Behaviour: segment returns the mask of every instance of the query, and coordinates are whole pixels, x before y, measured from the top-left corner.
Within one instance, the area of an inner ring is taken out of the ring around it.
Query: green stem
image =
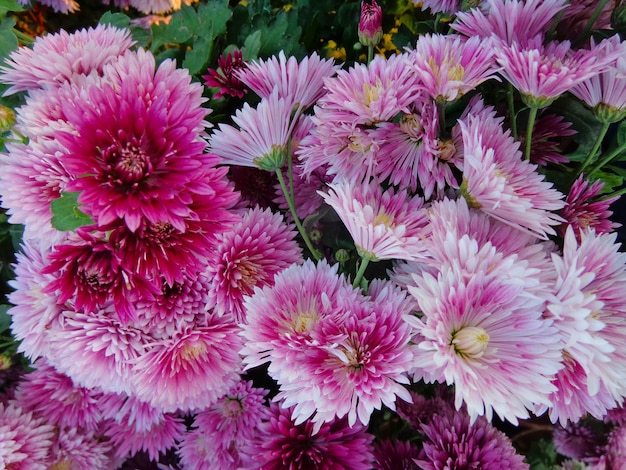
[[[589,36],[592,29],[597,20],[608,2],[608,0],[600,0],[597,5],[592,15],[587,22],[580,36],[576,39],[576,44],[580,44]]]
[[[509,81],[508,86],[508,92],[507,94],[509,111],[511,127],[512,136],[516,141],[518,139],[517,128],[517,122],[514,103],[514,90],[513,86]]]
[[[317,260],[321,260],[321,253],[313,245],[297,214],[294,199],[291,192],[287,188],[284,178],[280,169],[277,169],[276,172],[279,183],[287,201],[291,214],[298,230],[312,256]]]
[[[16,28],[12,28],[11,31],[17,38],[22,45],[29,45],[33,43],[34,39],[30,36],[29,36],[18,30]]]
[[[588,174],[590,176],[602,168],[624,152],[626,149],[626,143],[624,143],[600,161],[592,168]]]
[[[369,45],[367,49],[367,64],[369,65],[373,58],[374,45]]]
[[[602,127],[598,135],[593,147],[589,153],[586,159],[583,163],[578,171],[578,175],[582,174],[584,171],[591,163],[594,159],[610,126],[612,124],[608,122],[604,122]]]
[[[367,267],[370,261],[370,257],[362,257],[361,260],[359,267],[352,285],[355,288],[359,286],[363,277]]]
[[[525,146],[525,160],[530,160],[530,155],[532,140],[532,135],[537,114],[539,108],[530,106],[527,126]]]
[[[622,195],[626,194],[626,187],[624,187],[624,188],[602,197],[603,198],[600,198],[601,201],[608,200],[613,198],[622,196]]]
[[[435,17],[433,26],[434,32],[435,33],[439,32],[438,31],[438,29],[442,16],[442,14],[441,13],[437,13]]]

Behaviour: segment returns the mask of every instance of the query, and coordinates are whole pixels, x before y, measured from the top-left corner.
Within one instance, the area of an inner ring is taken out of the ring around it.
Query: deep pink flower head
[[[555,426],[552,437],[555,449],[558,453],[569,458],[575,459],[590,463],[604,453],[607,437],[598,427],[595,427],[593,421],[584,419],[574,423],[568,423],[563,426]],[[619,467],[610,467],[613,468],[621,468]]]
[[[230,52],[225,56],[223,55],[218,58],[218,70],[210,68],[207,71],[208,75],[201,76],[205,81],[205,86],[219,88],[215,94],[213,98],[218,99],[226,95],[238,98],[243,98],[247,91],[244,84],[238,77],[238,71],[246,68],[247,66],[243,60],[242,51],[235,49],[231,54]]]
[[[323,59],[315,52],[298,62],[294,56],[287,57],[282,50],[277,56],[273,56],[266,60],[259,60],[249,63],[246,68],[242,68],[236,72],[238,78],[262,98],[269,98],[274,91],[289,104],[290,109],[294,107],[307,108],[316,103],[325,92],[323,85],[326,78],[333,76],[340,66],[335,64],[333,60]]]
[[[223,234],[213,252],[213,257],[207,268],[206,274],[210,281],[208,296],[207,308],[212,309],[220,315],[225,313],[232,314],[238,322],[245,322],[246,315],[243,305],[244,296],[252,295],[255,288],[273,284],[275,275],[282,270],[294,264],[302,263],[302,251],[297,242],[295,229],[285,223],[282,215],[272,213],[270,209],[263,210],[257,207],[245,212],[241,221],[229,231]]]
[[[48,470],[48,458],[54,434],[54,427],[41,419],[33,417],[33,412],[26,412],[19,407],[12,403],[6,405],[0,402],[0,443],[0,463],[4,468],[18,470]]]
[[[571,225],[577,238],[580,242],[580,233],[588,228],[594,229],[596,233],[609,233],[620,227],[620,224],[611,221],[610,218],[614,213],[608,209],[612,203],[617,201],[618,197],[607,199],[597,198],[605,184],[601,180],[597,180],[592,183],[581,174],[572,185],[565,201],[566,205],[560,212],[561,216],[565,219],[565,224],[560,227],[561,235],[564,235],[567,227]]]
[[[112,444],[103,438],[100,432],[90,431],[86,431],[76,428],[58,428],[53,440],[50,455],[48,462],[49,466],[48,469],[63,468],[74,468],[98,470],[108,470],[115,467],[119,464],[114,458],[112,454]]]
[[[431,422],[422,426],[422,431],[425,437],[423,445],[425,455],[417,462],[422,470],[444,470],[452,468],[500,469],[523,470],[529,469],[529,465],[524,462],[524,456],[516,453],[515,449],[506,435],[494,427],[486,420],[482,418],[472,423],[469,417],[458,413],[454,416],[442,415],[435,415]]]
[[[383,35],[382,24],[382,9],[375,0],[361,0],[361,9],[358,32],[359,41],[365,46],[376,46],[381,40]]]
[[[473,8],[468,12],[458,12],[455,21],[450,25],[454,30],[469,37],[478,36],[482,38],[488,38],[493,36],[508,45],[514,42],[524,45],[537,36],[542,35],[547,31],[557,14],[567,6],[567,0],[487,0],[479,7]]]
[[[104,68],[105,82],[100,86],[90,85],[88,92],[89,102],[78,103],[65,111],[67,121],[75,128],[75,132],[58,132],[57,137],[67,150],[63,158],[63,166],[76,178],[67,185],[67,190],[81,192],[79,199],[83,211],[87,213],[102,227],[123,223],[132,231],[136,231],[145,221],[153,224],[168,223],[182,232],[186,229],[185,218],[198,217],[189,206],[193,195],[211,194],[211,183],[216,176],[223,177],[227,169],[205,182],[205,168],[213,168],[217,162],[215,156],[204,154],[205,145],[199,137],[204,130],[207,111],[203,106],[202,85],[192,82],[188,72],[176,67],[175,61],[165,61],[157,67],[154,57],[146,51],[129,52]]]
[[[375,461],[374,470],[418,470],[419,468],[416,461],[420,454],[420,449],[416,446],[406,441],[385,439],[375,443],[373,448]]]
[[[433,99],[439,102],[447,102],[454,101],[475,88],[484,81],[495,78],[498,68],[495,63],[493,48],[490,41],[476,37],[466,39],[458,35],[427,34],[419,37],[414,50],[409,53],[408,62],[412,70],[421,81],[428,95]]]
[[[257,438],[252,442],[247,451],[252,457],[254,464],[251,468],[262,468],[266,470],[282,470],[286,468],[294,470],[368,470],[372,468],[373,457],[371,446],[374,437],[367,433],[365,428],[359,424],[350,427],[345,419],[324,424],[315,434],[313,430],[313,423],[308,421],[296,425],[290,417],[291,410],[282,408],[277,403],[271,403],[269,416],[260,424]]]
[[[55,87],[64,82],[72,80],[75,74],[89,75],[92,71],[101,74],[105,65],[114,61],[134,44],[129,31],[101,24],[94,28],[82,29],[71,34],[64,30],[36,38],[33,46],[20,48],[12,53],[0,69],[0,82],[11,85],[5,92],[5,95],[26,90]]]
[[[549,164],[569,163],[569,158],[563,154],[562,146],[564,139],[577,133],[572,127],[572,123],[563,120],[561,116],[553,114],[540,114],[537,118],[533,129],[530,156],[530,162],[539,166],[545,166]],[[522,148],[524,147],[526,135],[524,132],[517,134]]]

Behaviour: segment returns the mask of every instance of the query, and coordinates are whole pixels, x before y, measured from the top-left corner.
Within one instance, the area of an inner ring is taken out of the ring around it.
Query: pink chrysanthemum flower
[[[54,11],[64,14],[74,13],[79,11],[80,7],[78,3],[74,0],[38,0],[37,4],[38,3],[48,6]],[[30,5],[29,0],[18,0],[18,3],[25,5]]]
[[[425,439],[423,444],[424,456],[417,462],[422,470],[442,470],[449,469],[453,461],[460,468],[495,469],[528,470],[529,466],[524,460],[524,456],[517,453],[511,442],[505,434],[495,428],[486,420],[481,418],[472,423],[468,417],[458,413],[453,416],[443,415],[435,415],[429,423],[421,426]]]
[[[605,122],[616,122],[622,120],[626,115],[626,76],[618,71],[618,67],[610,67],[601,73],[593,75],[571,88],[570,92],[577,97],[594,110],[595,115]],[[620,57],[626,56],[626,41],[620,41],[619,35],[615,35],[605,41],[605,52],[610,54],[614,53],[618,53]]]
[[[573,229],[569,226],[565,235],[562,258],[552,255],[558,277],[555,287],[555,299],[548,304],[548,313],[563,336],[564,354],[572,358],[583,372],[572,375],[587,385],[577,393],[592,396],[601,393],[601,386],[605,387],[615,401],[620,404],[626,394],[626,389],[622,379],[626,373],[626,351],[623,347],[623,340],[626,335],[626,327],[623,322],[626,306],[622,294],[626,289],[626,253],[619,253],[619,245],[615,243],[616,234],[598,234],[588,229],[582,232],[580,244],[576,240]],[[552,411],[551,416],[553,420],[577,419],[579,416],[570,416],[563,410]]]
[[[292,104],[274,92],[268,98],[263,98],[256,108],[252,108],[248,103],[244,103],[243,109],[237,110],[233,119],[238,128],[222,122],[209,138],[210,151],[221,157],[225,164],[260,168],[269,171],[274,171],[282,167],[288,156],[288,146],[295,122],[291,120],[292,112]]]
[[[219,316],[215,314],[208,314],[203,325],[185,329],[170,337],[155,340],[146,346],[146,351],[135,360],[130,380],[136,397],[165,412],[199,409],[208,406],[225,393],[239,378],[241,362],[238,352],[241,348],[239,329],[230,316]]]
[[[407,293],[389,283],[380,283],[372,288],[371,299],[364,298],[352,304],[348,315],[340,322],[322,325],[321,330],[315,337],[315,341],[300,361],[303,370],[300,376],[280,383],[280,392],[274,400],[283,400],[282,407],[293,407],[292,416],[297,424],[311,417],[317,430],[324,422],[331,422],[336,418],[347,416],[350,427],[358,421],[367,426],[374,409],[381,409],[383,404],[394,411],[397,396],[408,402],[412,399],[404,384],[410,383],[405,372],[411,368],[413,355],[409,340],[411,336],[411,329],[405,318],[411,311],[412,303],[406,299]]]
[[[272,213],[270,209],[263,210],[257,207],[244,213],[243,219],[228,232],[223,234],[214,250],[214,255],[205,273],[210,280],[207,308],[212,309],[218,314],[228,313],[233,315],[237,322],[245,322],[246,315],[243,305],[244,296],[252,295],[255,288],[273,284],[274,275],[293,264],[302,263],[302,251],[296,240],[296,233],[291,226],[287,225],[281,215]]]
[[[247,459],[246,455],[240,455],[241,448],[246,445],[254,438],[262,418],[266,416],[267,409],[264,405],[264,400],[267,390],[254,388],[251,381],[240,381],[225,395],[209,408],[198,413],[195,417],[192,425],[193,429],[183,436],[179,445],[178,453],[185,468],[192,468],[198,470],[210,470],[217,467],[223,470],[235,470],[242,467]]]
[[[325,202],[335,210],[352,237],[360,256],[373,260],[390,259],[419,260],[424,256],[424,246],[423,241],[428,233],[426,212],[423,208],[423,200],[418,197],[410,197],[405,191],[395,192],[392,188],[384,191],[377,181],[366,184],[353,184],[343,181],[327,185],[331,188],[328,194],[323,194]]]
[[[307,108],[319,100],[325,92],[323,85],[326,78],[332,76],[340,69],[340,65],[335,65],[332,59],[321,59],[316,52],[298,62],[294,56],[286,57],[284,51],[280,51],[278,57],[274,56],[266,60],[259,60],[249,63],[247,67],[237,71],[236,76],[257,94],[263,98],[269,98],[276,89],[279,98],[284,98],[290,108],[297,106],[301,108]]]
[[[418,470],[419,468],[416,462],[420,454],[420,449],[409,442],[397,440],[391,440],[387,439],[376,442],[373,447],[375,462],[373,469],[376,470]]]
[[[569,42],[551,42],[544,46],[537,40],[523,46],[515,42],[509,45],[499,44],[496,48],[497,61],[502,67],[500,74],[520,92],[525,103],[535,108],[542,108],[550,104],[564,93],[593,76],[606,70],[608,64],[615,60],[617,54],[608,54],[603,52],[605,41],[589,50],[585,49],[572,50]]]
[[[573,41],[578,40],[592,18],[596,14],[596,10],[599,5],[596,0],[570,0],[557,26],[557,31],[560,37],[564,37]],[[612,30],[611,17],[615,6],[608,1],[594,19],[593,30]]]
[[[376,46],[382,40],[383,34],[382,24],[383,20],[383,16],[382,9],[375,0],[362,0],[361,4],[360,19],[358,29],[358,35],[360,43],[365,46]]]
[[[111,458],[112,448],[111,444],[106,440],[101,439],[101,435],[93,431],[85,431],[74,428],[59,428],[53,441],[51,449],[48,469],[74,469],[107,470],[115,467]]]
[[[71,34],[63,30],[57,33],[36,38],[32,47],[24,47],[14,51],[0,68],[0,82],[11,85],[5,92],[5,95],[27,90],[55,87],[64,82],[72,80],[75,74],[87,75],[92,72],[101,73],[105,65],[114,61],[134,44],[129,31],[106,25],[99,25],[94,28],[83,29]]]
[[[461,3],[460,0],[412,0],[413,3],[421,7],[422,11],[429,9],[433,13],[447,13],[451,15],[458,11]]]
[[[203,107],[202,86],[192,82],[189,73],[177,68],[174,61],[164,61],[157,68],[154,57],[149,53],[142,50],[121,55],[116,62],[103,67],[107,81],[100,86],[90,86],[88,90],[89,101],[65,110],[67,121],[78,131],[74,132],[58,132],[56,136],[67,150],[62,163],[76,178],[68,183],[67,190],[81,192],[79,199],[82,210],[90,215],[100,226],[123,223],[132,231],[138,230],[143,220],[153,224],[168,223],[182,232],[186,227],[184,219],[197,216],[189,206],[191,196],[211,194],[211,182],[204,181],[204,167],[213,167],[216,163],[215,157],[203,153],[206,144],[199,138],[204,129],[207,110]]]
[[[498,69],[495,63],[493,50],[490,41],[476,37],[467,40],[457,35],[427,34],[419,37],[415,49],[408,56],[409,66],[420,80],[427,94],[433,99],[439,102],[449,102],[458,99],[485,81],[496,77]]]
[[[516,42],[521,45],[525,45],[539,35],[543,35],[547,31],[557,14],[567,6],[567,0],[487,0],[478,8],[473,8],[468,12],[459,12],[451,26],[456,31],[469,37],[478,36],[482,38],[487,38],[494,36],[508,45]]]
[[[6,405],[0,402],[0,451],[0,465],[4,468],[18,470],[48,470],[48,456],[52,442],[54,430],[53,426],[38,418],[34,418],[32,412],[25,412],[19,407],[11,403]]]
[[[72,378],[77,385],[88,388],[99,387],[106,392],[131,392],[129,380],[133,361],[144,351],[145,345],[150,338],[141,330],[131,325],[124,325],[117,321],[110,305],[109,310],[98,311],[94,316],[75,312],[67,311],[58,323],[53,325],[48,334],[49,352],[47,358],[56,369]]]
[[[416,298],[424,317],[413,320],[416,330],[414,341],[417,345],[413,379],[455,385],[455,406],[459,410],[464,402],[472,419],[483,414],[490,420],[494,411],[500,418],[516,424],[519,418],[527,418],[530,410],[537,404],[550,404],[548,396],[557,389],[551,382],[552,377],[560,368],[560,334],[543,316],[548,287],[540,278],[540,269],[515,255],[503,256],[488,242],[481,245],[465,234],[461,238],[449,240],[450,260],[441,266],[437,278],[427,272],[414,276],[415,285],[407,288]]]
[[[603,453],[606,442],[606,435],[597,427],[595,427],[591,420],[582,420],[576,423],[568,423],[564,426],[555,426],[552,436],[552,441],[557,452],[566,457],[583,461],[588,462],[595,460]]]
[[[269,374],[280,382],[291,381],[304,374],[303,365],[307,361],[306,352],[311,346],[322,325],[328,322],[336,324],[342,321],[351,305],[362,301],[362,296],[358,290],[351,287],[345,278],[337,274],[338,265],[331,266],[323,260],[316,264],[309,260],[300,265],[293,265],[277,274],[274,279],[274,285],[256,289],[254,295],[245,298],[244,305],[247,315],[247,324],[242,325],[243,347],[241,351],[247,369],[262,365],[269,361]]]
[[[72,300],[75,310],[89,314],[106,305],[110,299],[114,301],[116,314],[123,324],[136,317],[132,300],[134,295],[145,298],[152,298],[156,291],[156,286],[122,266],[120,257],[114,250],[114,246],[104,238],[100,239],[84,230],[80,230],[64,245],[57,245],[49,256],[49,265],[43,270],[44,274],[57,273],[56,278],[45,287],[44,293],[57,295],[59,304]]]
[[[34,364],[35,370],[25,375],[24,380],[19,384],[16,394],[16,400],[23,409],[28,412],[32,411],[34,415],[45,419],[47,423],[61,427],[73,427],[88,430],[95,430],[102,419],[102,415],[98,408],[98,400],[100,392],[75,385],[71,378],[59,372],[45,361],[40,359]]]
[[[594,229],[596,233],[609,233],[620,227],[620,224],[611,221],[610,218],[614,213],[608,209],[613,202],[617,201],[618,197],[607,199],[597,198],[605,184],[600,179],[592,183],[581,174],[577,180],[573,183],[565,200],[566,206],[561,210],[560,214],[565,220],[565,224],[561,226],[561,234],[564,235],[567,227],[571,225],[578,241],[580,242],[580,233],[588,228]]]
[[[310,174],[316,168],[328,166],[328,172],[342,178],[362,180],[367,176],[374,174],[376,153],[378,146],[372,127],[378,123],[390,121],[400,112],[410,114],[410,105],[420,99],[419,82],[407,65],[405,54],[385,58],[381,56],[375,57],[369,65],[358,64],[348,70],[340,70],[336,76],[325,80],[325,85],[328,92],[318,101],[312,118],[315,125],[309,136],[302,140],[298,153],[303,165],[305,174]]]
[[[491,216],[520,229],[529,231],[539,238],[547,238],[547,234],[556,234],[551,226],[559,224],[563,220],[555,212],[563,207],[562,194],[552,187],[552,183],[545,181],[545,177],[537,172],[536,166],[523,159],[517,142],[511,137],[509,131],[504,131],[492,108],[488,108],[483,112],[469,115],[459,123],[463,138],[464,156],[463,182],[461,186],[461,192],[467,200],[470,207],[478,208]]]
[[[367,433],[365,428],[359,424],[348,426],[346,420],[337,420],[323,425],[318,431],[314,432],[312,423],[308,421],[295,425],[290,417],[291,411],[272,402],[269,416],[260,424],[258,436],[251,445],[249,451],[255,464],[252,468],[262,468],[266,470],[281,470],[287,468],[295,470],[302,470],[314,468],[318,470],[371,470],[373,459],[371,447],[373,436]]]
[[[191,5],[194,0],[127,0],[130,6],[135,8],[145,14],[163,14],[181,9],[182,5]]]
[[[218,58],[218,70],[210,68],[207,71],[208,75],[201,76],[205,81],[205,86],[219,88],[213,98],[218,99],[226,95],[238,98],[243,98],[247,91],[244,84],[238,77],[238,71],[246,69],[247,65],[243,60],[242,52],[236,49],[231,54],[230,52],[225,56],[223,55]]]
[[[8,282],[14,290],[8,296],[9,301],[14,305],[7,311],[11,318],[11,331],[16,340],[21,341],[17,350],[33,361],[39,357],[47,355],[49,351],[47,333],[52,323],[58,322],[63,308],[57,301],[57,298],[53,295],[43,293],[44,287],[55,279],[55,274],[43,274],[43,270],[48,264],[48,251],[37,248],[35,244],[29,243],[23,243],[23,252],[16,253],[17,263],[14,268],[15,274],[15,279]]]

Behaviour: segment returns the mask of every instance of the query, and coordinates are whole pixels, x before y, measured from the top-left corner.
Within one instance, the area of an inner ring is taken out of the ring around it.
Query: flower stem
[[[624,188],[604,196],[598,199],[601,201],[609,200],[617,197],[621,197],[622,195],[626,194],[626,187],[624,187]]]
[[[589,166],[595,157],[609,128],[611,123],[607,122],[604,122],[602,127],[598,135],[593,147],[589,153],[586,159],[583,163],[578,171],[578,175],[582,174],[585,169]]]
[[[363,277],[367,267],[370,261],[370,257],[362,257],[361,260],[359,267],[352,285],[355,288],[359,286]]]
[[[594,166],[588,174],[590,176],[601,169],[606,165],[626,151],[626,143],[624,143],[604,158]]]
[[[528,117],[525,146],[525,151],[524,155],[526,161],[530,159],[530,155],[532,140],[532,135],[536,118],[538,111],[538,107],[531,106],[529,109],[529,115]]]
[[[368,45],[367,50],[367,64],[369,65],[373,58],[374,45]]]
[[[517,122],[514,103],[514,90],[513,86],[509,81],[508,86],[508,93],[507,93],[510,121],[512,136],[516,141],[518,137],[517,130]]]
[[[297,214],[294,199],[291,192],[287,188],[284,178],[280,169],[277,169],[276,172],[279,183],[287,201],[291,214],[298,230],[312,256],[317,260],[321,260],[321,253],[313,245]]]

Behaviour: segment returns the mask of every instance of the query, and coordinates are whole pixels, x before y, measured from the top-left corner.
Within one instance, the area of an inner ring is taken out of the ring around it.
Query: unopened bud
[[[371,0],[371,3],[364,0],[362,0],[361,7],[361,12],[358,33],[359,41],[365,46],[376,46],[381,40],[383,36],[382,23],[382,10],[375,0]]]

